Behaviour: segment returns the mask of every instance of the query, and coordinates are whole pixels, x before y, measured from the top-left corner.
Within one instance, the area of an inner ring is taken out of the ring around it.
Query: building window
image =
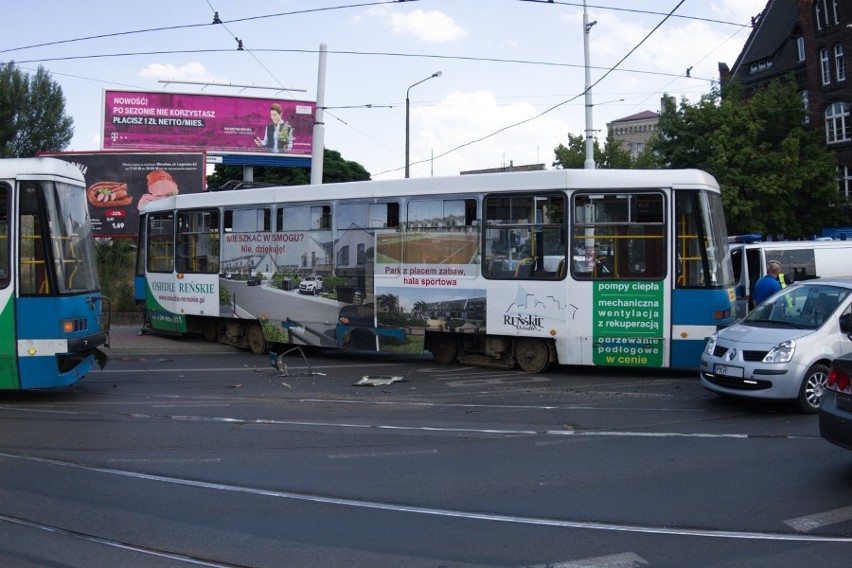
[[[844,102],[835,102],[826,109],[825,114],[825,118],[826,140],[828,144],[842,142],[850,140],[849,106]]]
[[[830,83],[831,79],[830,63],[828,49],[824,48],[820,50],[821,72],[822,84],[826,85]]]
[[[845,81],[846,77],[845,69],[843,44],[837,44],[834,49],[835,62],[836,78],[838,82]]]
[[[839,181],[839,188],[841,196],[849,199],[852,194],[852,169],[848,166],[843,166],[839,171],[840,176]]]
[[[800,94],[802,98],[804,110],[805,110],[805,114],[803,122],[808,125],[810,122],[809,96],[809,95],[807,90],[803,90]]]
[[[838,4],[837,0],[816,0],[815,4],[815,12],[817,29],[821,30],[832,25],[839,25],[840,23]]]
[[[804,62],[806,57],[805,50],[805,45],[803,37],[797,37],[798,62]]]

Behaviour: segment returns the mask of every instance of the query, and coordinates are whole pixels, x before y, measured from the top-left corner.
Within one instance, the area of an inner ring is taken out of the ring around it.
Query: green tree
[[[609,130],[603,149],[599,153],[595,152],[596,167],[602,169],[626,169],[634,167],[633,160],[629,151],[622,148],[621,143],[614,138],[614,132]]]
[[[13,62],[0,64],[0,157],[32,157],[42,151],[60,151],[66,149],[73,135],[73,119],[65,114],[65,100],[60,86],[50,78],[49,74],[41,65],[33,78],[15,67]]]
[[[596,168],[603,169],[630,168],[632,164],[630,153],[622,148],[619,142],[615,140],[613,133],[609,132],[603,148],[601,148],[597,140],[594,141],[593,154]],[[553,163],[554,167],[565,169],[583,169],[585,165],[586,154],[585,139],[581,136],[575,136],[569,133],[567,146],[561,144],[554,150],[556,159]]]
[[[586,152],[585,145],[585,140],[582,135],[576,136],[568,132],[568,146],[561,143],[555,149],[555,160],[552,165],[556,168],[567,169],[584,169]],[[595,162],[597,163],[597,157],[600,151],[597,141],[594,141],[594,148]]]
[[[356,162],[344,160],[339,152],[325,148],[323,166],[323,183],[329,183],[370,180],[371,175],[361,165]],[[293,185],[304,185],[310,183],[310,168],[288,167],[254,166],[254,181],[286,186]],[[227,181],[243,179],[243,166],[229,166],[217,165],[213,174],[207,177],[208,187],[219,187]]]
[[[95,247],[96,259],[101,287],[104,295],[110,299],[113,312],[130,312],[135,311],[133,285],[133,277],[135,270],[135,239],[111,239],[105,238],[96,240]]]
[[[679,106],[669,103],[661,115],[657,133],[649,145],[660,167],[702,169],[713,175],[720,184],[729,234],[758,233],[775,237],[798,238],[818,233],[824,227],[838,226],[842,212],[836,179],[836,161],[833,153],[826,148],[821,131],[805,129],[805,113],[801,98],[792,81],[774,81],[765,87],[746,95],[736,81],[714,90],[694,105],[683,99]]]

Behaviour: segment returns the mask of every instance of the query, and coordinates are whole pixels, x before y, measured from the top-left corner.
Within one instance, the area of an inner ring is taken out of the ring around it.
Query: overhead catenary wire
[[[14,47],[0,50],[0,54],[86,41],[119,37],[138,34],[180,30],[205,27],[222,24],[234,24],[264,19],[359,8],[391,4],[419,2],[424,0],[381,0],[383,1],[364,2],[325,7],[321,7],[236,18],[229,20],[225,19],[176,25],[146,28],[71,38]],[[664,12],[598,5],[587,6],[599,10],[664,16]],[[751,25],[722,20],[683,15],[673,15],[673,17],[723,25],[735,26],[745,28]],[[582,4],[574,2],[551,2],[547,0],[514,0],[519,2],[536,3],[544,3],[582,8]]]
[[[227,25],[256,20],[321,12],[412,2],[420,2],[424,0],[391,0],[354,3],[245,17],[233,19],[221,18],[211,2],[206,0],[213,16],[205,22],[111,33],[0,50],[0,54],[40,47],[141,33],[150,33],[221,25],[235,41],[242,42]],[[683,78],[683,74],[619,68],[621,64],[668,19],[673,17],[748,28],[747,24],[684,15],[673,13],[685,2],[681,1],[673,10],[667,13],[611,6],[592,5],[594,9],[664,16],[663,20],[617,64],[611,67],[590,67],[605,72],[592,86],[597,85],[611,73],[618,72],[671,77],[675,79]],[[540,61],[408,53],[353,51],[328,51],[339,55],[426,58],[524,65],[541,65],[568,68],[584,67],[578,64]],[[104,53],[73,56],[31,58],[16,62],[23,64],[84,59],[180,54],[197,54],[234,52],[230,49],[219,49],[163,50],[140,52]],[[574,101],[586,91],[561,102],[527,119],[501,128],[480,138],[460,145],[435,157],[440,158],[467,146],[486,139],[514,127],[531,121]],[[316,49],[254,49],[245,44],[244,49],[276,82],[280,81],[257,56],[263,53],[317,53]],[[513,0],[524,2],[578,7],[583,5],[575,2],[556,2],[541,0]],[[712,82],[717,79],[690,77],[693,81]],[[352,125],[338,117],[333,116],[336,120],[357,131]]]
[[[439,159],[463,148],[490,138],[500,133],[515,127],[531,122],[584,95],[588,90],[593,88],[601,82],[614,71],[622,63],[628,58],[657,31],[686,0],[680,0],[670,13],[668,14],[625,55],[614,65],[593,83],[588,87],[573,97],[554,106],[538,114],[521,121],[508,125],[482,137],[459,145],[427,160],[422,160],[412,164],[424,163],[435,159]],[[398,171],[402,168],[396,168],[380,172],[376,175]]]

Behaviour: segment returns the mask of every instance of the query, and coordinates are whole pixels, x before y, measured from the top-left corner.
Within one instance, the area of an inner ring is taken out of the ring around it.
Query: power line
[[[359,56],[414,58],[510,64],[546,66],[565,68],[585,68],[582,64],[563,63],[557,62],[484,57],[441,55],[424,53],[420,54],[399,52],[377,52],[342,50],[328,50],[328,54]],[[19,64],[32,64],[62,61],[157,55],[197,54],[216,53],[232,53],[234,49],[194,49],[187,50],[150,51],[140,52],[126,52],[107,54],[93,54],[19,60]],[[251,50],[243,49],[251,53],[291,53],[314,54],[319,52],[315,49],[260,48]],[[671,73],[633,69],[620,69],[621,72],[659,76],[682,77],[682,73]],[[611,71],[611,67],[590,66],[592,70]],[[711,82],[716,79],[693,76],[690,78],[702,81]]]
[[[47,42],[22,46],[0,50],[0,54],[23,50],[93,40],[156,32],[180,30],[226,23],[220,19],[216,22],[215,17],[212,23],[196,23],[131,30]],[[397,3],[397,0],[386,0],[382,1],[353,4],[320,8],[316,8],[270,14],[228,20],[227,23],[238,23],[260,19],[338,10]],[[421,1],[419,0],[405,0],[409,1]],[[219,13],[214,10],[214,15]]]
[[[405,2],[418,2],[423,0],[386,0],[382,1],[366,2],[318,8],[313,8],[238,18],[230,20],[221,20],[208,23],[194,23],[141,29],[86,36],[27,45],[0,50],[0,54],[32,49],[100,39],[120,37],[129,35],[188,29],[228,23],[233,24],[264,19],[367,7]],[[663,12],[589,4],[589,8],[608,11],[663,16],[668,14]],[[695,16],[679,15],[672,15],[671,17],[724,25],[737,26],[744,29],[752,25]],[[552,2],[548,0],[515,0],[520,2],[550,4],[574,7],[581,7],[584,5],[573,2]]]
[[[702,17],[674,14],[654,11],[598,5],[587,4],[586,7],[595,9],[612,11],[617,12],[633,13],[658,16],[666,16],[666,18],[675,18],[706,22],[710,23],[734,26],[745,28],[751,27],[751,24],[746,24]],[[572,2],[567,2],[548,0],[516,0],[522,2],[548,4],[552,4],[583,8],[584,4]]]
[[[531,122],[576,99],[584,95],[587,91],[600,83],[608,76],[654,34],[686,0],[680,0],[670,13],[665,16],[650,32],[621,59],[584,91],[571,98],[556,105],[536,115],[510,125],[501,128],[491,133],[477,139],[462,144],[427,160],[422,160],[413,164],[424,163],[435,159],[439,159],[467,146],[480,142],[512,128]],[[376,175],[397,171],[402,168],[396,168],[380,172]]]

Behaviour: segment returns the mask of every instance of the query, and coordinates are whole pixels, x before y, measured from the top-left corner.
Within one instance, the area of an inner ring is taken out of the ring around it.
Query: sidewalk
[[[182,337],[150,332],[141,333],[141,325],[113,325],[110,330],[109,337],[110,347],[101,347],[102,351],[111,356],[123,355],[163,353],[182,353],[186,354],[205,353],[239,353],[240,349],[217,342],[209,342],[205,340],[198,334],[189,334]]]

